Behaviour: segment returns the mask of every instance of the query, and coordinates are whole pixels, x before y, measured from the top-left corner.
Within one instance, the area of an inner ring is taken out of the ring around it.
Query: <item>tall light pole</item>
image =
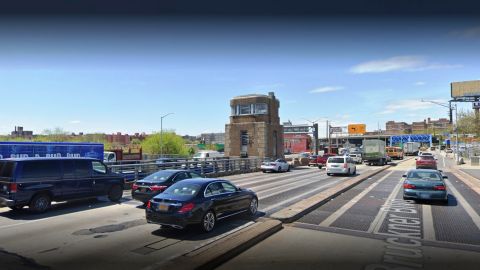
[[[161,117],[161,123],[160,140],[160,148],[161,146],[160,152],[160,156],[163,157],[163,118],[164,118],[174,113],[169,113],[167,114],[166,114],[162,116]]]
[[[318,155],[318,121],[322,120],[322,118],[321,118],[317,120],[313,121],[303,118],[305,120],[312,124],[313,132],[314,136],[314,142],[313,146],[315,155]]]
[[[452,111],[455,110],[455,125],[454,123],[456,136],[455,142],[455,146],[456,148],[454,152],[456,163],[459,164],[459,159],[458,150],[459,152],[458,145],[458,114],[457,105],[455,102],[455,108],[452,108],[452,101],[450,100],[448,104],[432,101],[421,99],[422,102],[427,102],[441,106],[448,108],[450,113],[450,117],[452,118]]]

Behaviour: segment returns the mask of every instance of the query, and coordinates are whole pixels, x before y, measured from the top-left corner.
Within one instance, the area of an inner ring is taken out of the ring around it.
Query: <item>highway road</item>
[[[449,178],[446,182],[449,193],[448,204],[419,201],[405,201],[402,197],[402,174],[414,166],[414,159],[386,170],[367,180],[304,216],[292,224],[284,225],[284,229],[218,268],[221,269],[340,269],[477,269],[480,264],[480,195],[473,190],[448,170],[453,162],[439,155],[439,164]]]
[[[240,217],[233,217],[219,223],[213,233],[203,234],[194,228],[180,231],[146,223],[144,210],[140,203],[131,199],[129,191],[125,191],[121,204],[114,204],[103,198],[91,200],[56,204],[46,214],[32,215],[26,210],[16,213],[6,208],[0,208],[0,260],[3,269],[102,269],[106,268],[125,269],[141,269],[151,267],[217,240],[242,228],[252,225],[256,221]],[[288,172],[282,173],[254,173],[225,177],[241,187],[250,188],[257,192],[259,199],[259,214],[257,218],[267,217],[272,213],[333,186],[349,177],[339,176],[327,176],[324,169],[301,167]],[[360,174],[367,171],[380,169],[380,167],[360,165],[356,171]]]

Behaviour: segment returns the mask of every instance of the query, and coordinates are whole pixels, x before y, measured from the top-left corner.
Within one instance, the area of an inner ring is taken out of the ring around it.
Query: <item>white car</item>
[[[260,168],[264,173],[268,171],[274,172],[290,171],[290,164],[288,163],[283,159],[278,159],[274,161],[269,161],[263,162]]]
[[[361,154],[349,154],[349,157],[353,159],[353,161],[357,164],[361,164],[362,162],[362,158]]]
[[[329,157],[327,161],[326,168],[327,175],[337,174],[354,175],[356,174],[356,165],[354,161],[351,157],[347,156],[336,156],[332,157]]]

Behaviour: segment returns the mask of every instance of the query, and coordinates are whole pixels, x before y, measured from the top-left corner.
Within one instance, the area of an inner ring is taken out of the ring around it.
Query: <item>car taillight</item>
[[[195,206],[195,204],[193,203],[188,203],[184,205],[183,205],[179,211],[177,212],[182,213],[190,212]]]
[[[146,206],[149,210],[151,207],[151,201],[148,201],[147,206]]]
[[[434,187],[434,190],[446,190],[446,187],[443,185],[438,185]]]
[[[166,189],[168,187],[166,186],[159,186],[155,185],[153,186],[152,186],[149,188],[153,191],[162,191]]]
[[[276,166],[276,163],[270,163],[270,166]]]
[[[406,183],[407,184],[403,184],[403,188],[406,189],[414,189],[417,187],[415,185]]]
[[[348,167],[347,163],[344,163],[344,166],[342,167],[347,168]]]
[[[136,190],[140,187],[138,185],[134,183],[132,186],[132,190]]]
[[[17,191],[17,184],[15,183],[10,183],[10,193],[16,193]]]

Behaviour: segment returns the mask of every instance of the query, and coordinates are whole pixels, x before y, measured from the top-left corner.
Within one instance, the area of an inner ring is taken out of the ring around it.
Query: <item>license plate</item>
[[[168,211],[169,205],[167,204],[159,204],[158,207],[159,210],[162,211]]]
[[[425,199],[431,198],[430,197],[430,195],[425,193],[421,193],[420,196],[420,198]]]

